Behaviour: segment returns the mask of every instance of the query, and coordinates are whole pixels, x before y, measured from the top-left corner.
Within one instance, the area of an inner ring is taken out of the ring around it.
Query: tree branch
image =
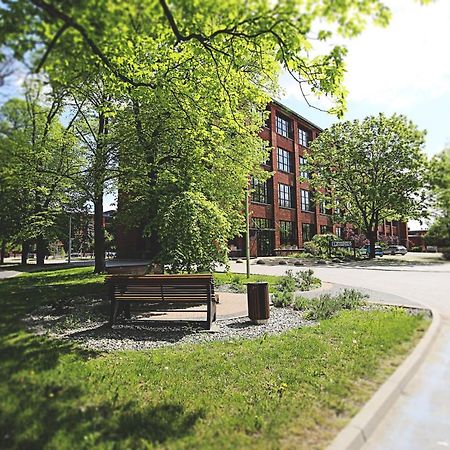
[[[85,42],[91,50],[114,75],[122,81],[137,87],[145,87],[156,88],[153,83],[137,81],[123,74],[100,49],[89,35],[83,26],[78,23],[71,17],[58,9],[54,6],[42,0],[30,0],[33,5],[46,12],[51,17],[55,19],[62,20],[66,26],[74,29],[79,32]]]

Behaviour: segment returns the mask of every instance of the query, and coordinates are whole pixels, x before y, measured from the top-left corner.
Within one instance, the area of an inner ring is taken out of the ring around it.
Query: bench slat
[[[135,302],[149,303],[149,310],[154,311],[187,312],[194,313],[207,312],[207,325],[209,329],[215,318],[215,300],[213,278],[211,274],[203,274],[201,275],[161,275],[139,276],[111,275],[106,277],[105,282],[108,286],[108,290],[111,301],[111,323],[114,323],[119,303],[128,304]],[[207,309],[188,310],[190,306],[195,307],[206,303]],[[129,306],[125,310],[125,314],[129,318]],[[182,304],[184,309],[178,309]]]

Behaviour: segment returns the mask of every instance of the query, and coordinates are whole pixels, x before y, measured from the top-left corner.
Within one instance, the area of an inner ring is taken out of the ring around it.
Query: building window
[[[287,221],[280,221],[280,241],[281,245],[296,245],[295,226],[295,222]]]
[[[252,186],[251,198],[252,202],[268,204],[269,200],[268,183],[260,181],[253,177],[251,179],[251,188]]]
[[[336,227],[336,233],[335,233],[338,238],[342,238],[343,234],[342,229],[342,227]]]
[[[320,234],[325,234],[332,233],[332,229],[329,226],[325,225],[321,225],[320,228]]]
[[[280,170],[286,172],[292,172],[292,153],[288,151],[278,147],[277,152],[278,166],[278,170]]]
[[[303,223],[302,224],[302,236],[303,242],[311,241],[312,238],[315,234],[315,224]]]
[[[292,186],[279,183],[278,188],[279,186],[279,205],[280,207],[289,208],[293,208],[293,188]]]
[[[320,204],[320,212],[321,214],[325,214],[330,215],[331,213],[331,209],[327,208],[326,207],[326,202],[324,199]]]
[[[263,155],[263,159],[262,164],[263,165],[270,167],[271,167],[272,163],[272,150],[270,147],[269,148],[265,142],[262,146],[261,150]]]
[[[310,132],[299,127],[298,130],[298,136],[299,144],[304,147],[308,147],[309,143],[311,139],[311,135]]]
[[[302,156],[300,156],[300,176],[305,179],[307,179],[309,178],[309,174],[307,170],[306,171],[307,159]]]
[[[284,116],[277,113],[276,118],[276,132],[284,137],[292,139],[292,125],[291,120]]]
[[[273,221],[270,219],[264,218],[260,218],[252,217],[251,220],[250,228],[254,229],[263,230],[273,230]]]
[[[304,211],[314,212],[315,210],[312,193],[309,191],[301,189],[301,209]]]

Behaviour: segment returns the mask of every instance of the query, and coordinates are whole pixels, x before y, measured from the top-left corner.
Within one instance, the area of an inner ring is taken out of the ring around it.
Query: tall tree
[[[442,246],[450,247],[450,148],[447,149],[432,158],[430,169],[430,173],[431,189],[433,197],[433,204],[434,208],[437,212],[437,216],[426,237],[428,242]]]
[[[426,210],[425,191],[427,180],[427,160],[422,150],[425,134],[404,116],[396,115],[390,117],[381,114],[359,121],[349,121],[335,124],[321,134],[312,144],[307,156],[308,164],[311,175],[310,182],[320,200],[325,200],[328,207],[338,211],[334,219],[341,223],[352,223],[366,235],[370,242],[370,258],[375,257],[375,246],[378,228],[383,220],[405,220],[421,217]]]
[[[15,236],[25,242],[35,241],[38,265],[44,264],[47,242],[58,214],[60,214],[69,197],[68,192],[75,186],[65,175],[80,163],[80,155],[72,136],[60,122],[60,98],[54,98],[50,106],[42,106],[39,102],[39,90],[29,89],[26,100],[12,99],[2,106],[0,113],[0,152],[5,155],[7,163],[5,170],[8,175],[9,185],[16,187],[16,192],[20,192],[24,202],[18,213],[19,229]]]

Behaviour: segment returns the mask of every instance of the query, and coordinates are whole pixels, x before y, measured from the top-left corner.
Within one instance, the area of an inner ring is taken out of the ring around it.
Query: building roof
[[[278,106],[290,114],[294,115],[297,118],[303,121],[320,131],[323,131],[323,129],[309,120],[299,114],[285,105],[276,100],[272,100],[272,103]]]

